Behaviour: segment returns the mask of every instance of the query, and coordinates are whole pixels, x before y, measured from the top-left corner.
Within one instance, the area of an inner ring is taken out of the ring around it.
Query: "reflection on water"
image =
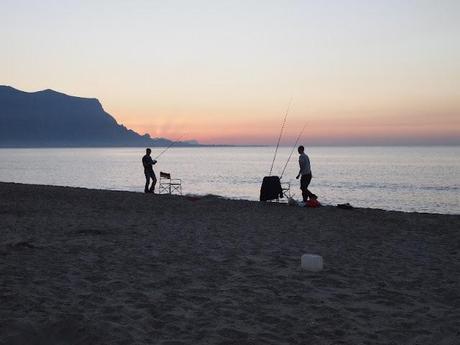
[[[314,176],[310,188],[326,205],[348,202],[356,206],[408,211],[460,214],[460,147],[313,147],[306,150],[310,157]],[[144,179],[141,161],[145,148],[79,148],[75,149],[0,149],[0,181],[136,191],[143,192]],[[172,148],[162,155],[155,167],[156,172],[165,171],[183,180],[183,192],[193,194],[215,194],[233,198],[257,200],[262,179],[269,171],[274,151],[272,147],[229,147],[225,148]],[[282,180],[291,181],[296,199],[301,196],[296,177],[298,170],[297,155],[293,155]],[[290,148],[280,148],[273,173],[280,174],[289,154]],[[152,157],[163,150],[153,148]]]

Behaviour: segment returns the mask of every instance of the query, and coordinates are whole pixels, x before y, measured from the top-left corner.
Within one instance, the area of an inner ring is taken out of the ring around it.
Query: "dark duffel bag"
[[[277,176],[267,176],[263,178],[263,180],[262,185],[260,191],[260,201],[264,201],[273,200],[281,198],[283,198],[283,193],[281,185],[280,178]]]

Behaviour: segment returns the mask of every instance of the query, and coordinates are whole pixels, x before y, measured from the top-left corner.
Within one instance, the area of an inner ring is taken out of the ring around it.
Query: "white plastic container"
[[[321,271],[323,268],[323,260],[321,256],[312,254],[303,254],[301,258],[301,268],[309,271],[316,272]]]

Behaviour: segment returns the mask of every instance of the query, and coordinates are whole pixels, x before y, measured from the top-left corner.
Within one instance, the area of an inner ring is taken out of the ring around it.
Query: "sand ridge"
[[[5,183],[0,183],[0,344],[351,344],[460,344],[460,216],[407,213],[365,209],[343,210],[332,207],[309,209],[245,201],[227,200],[215,197],[192,198],[124,192]],[[312,273],[300,270],[300,258],[305,252],[323,255],[325,268],[322,272]]]

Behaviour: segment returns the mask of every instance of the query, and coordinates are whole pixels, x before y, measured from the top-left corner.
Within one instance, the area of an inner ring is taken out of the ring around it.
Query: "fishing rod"
[[[291,97],[285,114],[281,129],[278,139],[277,145],[275,151],[273,160],[271,166],[269,174],[270,177],[272,172],[273,167],[276,157],[280,142],[282,136],[286,121],[289,111],[292,101],[292,97]]]
[[[280,180],[284,174],[286,168],[290,160],[294,150],[297,145],[299,140],[305,129],[306,125],[305,123],[295,142],[294,146],[293,146],[287,161],[285,165],[280,176]]]
[[[174,141],[161,152],[160,153],[160,154],[155,157],[155,161],[156,160],[162,155],[170,148],[177,143],[183,138],[185,134],[182,134],[178,139]]]

